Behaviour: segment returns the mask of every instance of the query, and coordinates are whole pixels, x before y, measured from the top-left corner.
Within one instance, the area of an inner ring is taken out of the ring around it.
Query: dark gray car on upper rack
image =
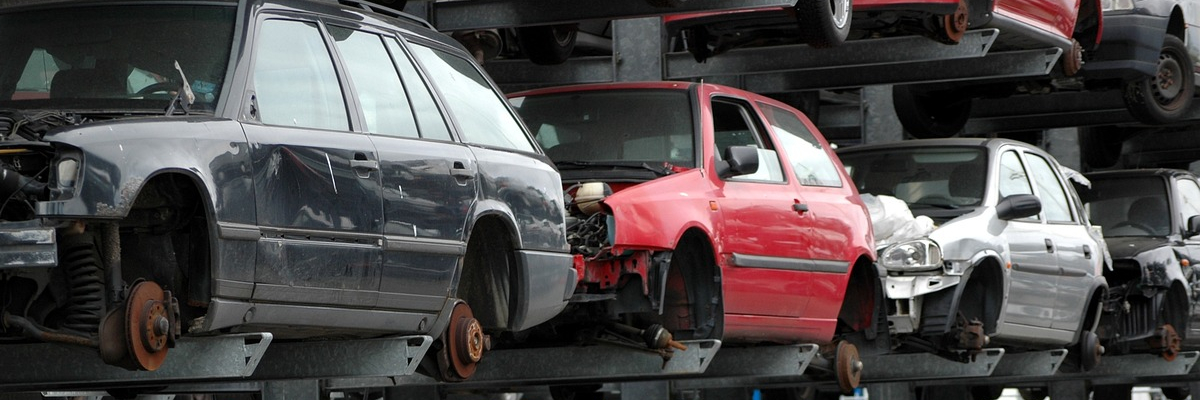
[[[247,0],[126,2],[72,1],[0,9],[0,158],[0,291],[4,297],[0,339],[6,344],[44,340],[96,347],[105,362],[133,369],[157,369],[177,335],[267,331],[282,339],[367,337],[401,333],[451,337],[439,358],[441,374],[450,379],[469,377],[485,346],[486,334],[522,330],[552,317],[564,307],[576,283],[565,237],[560,176],[490,82],[460,45],[423,22],[388,9],[354,1]]]

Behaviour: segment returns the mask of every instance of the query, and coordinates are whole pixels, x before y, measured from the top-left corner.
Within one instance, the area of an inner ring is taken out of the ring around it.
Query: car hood
[[[1108,237],[1106,240],[1110,252],[1113,258],[1119,259],[1126,258],[1134,258],[1139,254],[1165,246],[1169,245],[1169,239],[1164,237]]]

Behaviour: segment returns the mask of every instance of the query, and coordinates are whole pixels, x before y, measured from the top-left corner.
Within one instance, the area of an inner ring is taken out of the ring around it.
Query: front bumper
[[[518,250],[517,255],[517,281],[514,288],[516,305],[510,326],[511,331],[524,330],[551,319],[564,309],[573,293],[577,282],[577,273],[573,266],[573,256],[568,253],[562,253],[526,250]]]
[[[940,275],[902,276],[888,276],[884,278],[884,286],[889,305],[888,319],[893,334],[906,334],[916,332],[920,324],[922,304],[923,304],[921,296],[955,286],[961,281],[961,276]]]
[[[11,222],[0,223],[0,269],[40,267],[54,267],[58,265],[56,239],[54,227],[44,225],[40,220]]]
[[[1167,23],[1167,17],[1135,14],[1104,15],[1104,28],[1101,45],[1093,54],[1092,58],[1085,63],[1080,72],[1087,79],[1120,79],[1124,81],[1132,81],[1151,76],[1157,72],[1157,62],[1164,40]]]

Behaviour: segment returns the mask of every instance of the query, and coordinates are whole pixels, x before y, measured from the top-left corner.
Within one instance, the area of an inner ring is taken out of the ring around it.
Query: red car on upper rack
[[[710,84],[665,82],[601,84],[544,89],[511,94],[509,99],[561,173],[568,201],[568,238],[580,278],[567,311],[550,323],[558,338],[659,331],[660,326],[682,339],[721,339],[726,343],[827,343],[844,338],[888,350],[886,328],[878,306],[882,288],[875,265],[870,221],[856,190],[824,138],[802,113],[780,102],[742,90]],[[835,371],[844,391],[855,387],[859,369],[854,345],[841,341],[837,347]]]
[[[991,27],[1000,28],[1000,34],[991,50],[998,50],[1058,47],[1065,51],[1065,71],[1069,76],[1078,71],[1082,49],[1094,46],[1101,36],[1100,0],[853,0],[801,1],[792,7],[780,8],[772,7],[737,11],[683,14],[664,17],[668,37],[674,39],[673,50],[691,52],[699,62],[733,48],[759,45],[805,43],[815,47],[830,47],[845,41],[865,38],[920,34],[945,43],[957,43],[968,29]]]

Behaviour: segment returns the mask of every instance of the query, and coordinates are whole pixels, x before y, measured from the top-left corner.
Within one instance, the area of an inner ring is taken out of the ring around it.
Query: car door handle
[[[355,153],[353,159],[349,161],[351,167],[359,178],[370,178],[371,171],[375,171],[379,170],[379,164],[377,160],[370,160],[365,153]]]
[[[467,180],[473,179],[475,176],[475,171],[470,168],[466,168],[463,162],[455,161],[450,170],[451,175],[454,176],[462,185]]]
[[[802,214],[809,211],[808,207],[805,203],[801,203],[797,200],[792,206],[793,210],[801,214]]]
[[[374,171],[379,170],[379,166],[378,161],[374,160],[351,160],[350,162],[351,168],[358,170],[363,170]]]
[[[1092,253],[1090,246],[1087,245],[1083,245],[1083,252],[1085,259],[1091,259]]]
[[[1044,242],[1048,253],[1054,253],[1055,251],[1054,243],[1049,239],[1045,239]]]

